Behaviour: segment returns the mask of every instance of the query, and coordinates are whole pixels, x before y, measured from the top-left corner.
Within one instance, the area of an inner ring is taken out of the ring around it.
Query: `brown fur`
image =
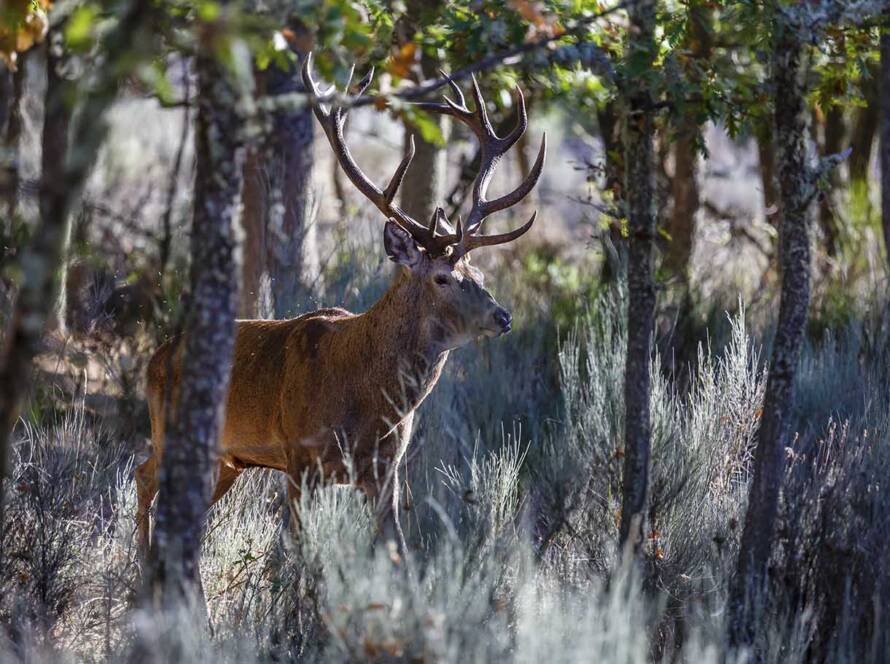
[[[353,479],[368,495],[378,495],[391,464],[407,445],[415,411],[436,384],[450,349],[482,334],[494,335],[504,331],[493,328],[490,319],[499,306],[481,286],[481,276],[464,261],[452,266],[446,260],[426,259],[421,268],[401,269],[386,294],[366,312],[358,315],[337,308],[323,309],[289,320],[238,320],[231,376],[220,443],[220,464],[212,503],[223,496],[246,467],[269,467],[289,474],[291,503],[298,496],[303,475],[320,469],[324,478],[342,481]],[[157,488],[164,442],[165,388],[171,384],[169,403],[176,403],[183,345],[171,340],[162,345],[151,358],[147,374],[147,391],[152,431],[153,455],[136,470],[140,550],[147,552],[149,537],[149,509]],[[342,450],[348,449],[354,462],[354,478],[349,478]],[[451,285],[441,286],[442,273],[454,280]],[[180,356],[171,357],[178,347]]]

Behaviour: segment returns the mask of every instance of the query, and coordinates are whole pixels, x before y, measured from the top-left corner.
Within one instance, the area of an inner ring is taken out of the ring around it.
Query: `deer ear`
[[[384,230],[384,246],[387,256],[393,261],[414,270],[423,261],[423,254],[412,236],[393,221],[387,221]]]

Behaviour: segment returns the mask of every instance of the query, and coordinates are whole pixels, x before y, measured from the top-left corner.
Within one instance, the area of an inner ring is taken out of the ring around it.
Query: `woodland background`
[[[463,0],[234,2],[13,0],[0,7],[0,323],[0,471],[3,481],[0,533],[0,657],[5,661],[624,661],[890,661],[890,414],[890,313],[887,290],[890,231],[890,41],[885,3],[877,0],[624,2]],[[493,184],[499,192],[528,170],[539,135],[546,130],[550,151],[542,180],[530,199],[495,223],[509,228],[538,208],[536,227],[514,246],[480,257],[487,285],[515,316],[513,333],[459,350],[419,416],[403,506],[408,548],[377,540],[371,506],[350,487],[325,487],[304,503],[304,534],[290,537],[280,477],[253,469],[208,516],[200,553],[204,598],[196,597],[187,578],[150,597],[135,552],[133,468],[146,454],[145,366],[156,345],[191,324],[201,243],[223,242],[237,258],[225,273],[241,317],[285,317],[326,305],[362,311],[382,293],[393,271],[382,252],[381,220],[338,171],[299,80],[299,63],[311,50],[320,77],[339,85],[336,102],[353,106],[346,139],[364,169],[381,180],[393,171],[411,134],[418,146],[400,204],[420,219],[440,205],[455,213],[467,203],[477,149],[472,137],[410,105],[443,93],[442,68],[465,88],[475,73],[497,126],[513,126],[517,84],[529,104],[530,131]],[[344,94],[354,65],[358,77],[375,65],[377,82],[365,98]]]

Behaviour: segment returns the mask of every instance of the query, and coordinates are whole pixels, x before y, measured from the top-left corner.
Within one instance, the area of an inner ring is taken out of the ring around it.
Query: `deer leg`
[[[219,471],[214,490],[208,508],[211,507],[225,495],[232,487],[237,479],[244,470],[235,468],[230,465],[220,462]]]
[[[302,529],[300,517],[301,502],[304,492],[309,498],[320,482],[320,472],[312,470],[312,463],[302,459],[291,459],[288,464],[288,470],[286,474],[288,513],[287,522],[291,535],[295,540],[299,539]]]
[[[144,568],[148,560],[150,541],[150,508],[158,489],[158,459],[153,455],[135,470],[135,479],[137,491],[137,512],[136,516],[137,528],[137,546],[139,558]]]

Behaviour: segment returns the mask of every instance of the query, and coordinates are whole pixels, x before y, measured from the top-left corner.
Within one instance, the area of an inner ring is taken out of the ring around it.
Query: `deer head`
[[[546,136],[543,136],[538,154],[530,173],[516,189],[501,197],[488,200],[487,190],[499,160],[525,132],[528,122],[523,94],[517,87],[518,125],[503,139],[496,135],[488,118],[485,103],[474,76],[472,82],[475,111],[468,110],[462,91],[453,80],[448,80],[457,101],[444,97],[444,103],[424,102],[415,104],[424,111],[448,115],[468,126],[479,140],[481,148],[480,170],[474,181],[471,207],[465,223],[460,217],[454,225],[439,206],[428,223],[423,224],[396,206],[394,199],[414,155],[413,136],[405,155],[385,189],[379,189],[358,166],[344,142],[343,130],[347,113],[342,107],[321,103],[333,90],[321,92],[311,73],[311,53],[304,60],[302,75],[306,89],[316,98],[314,111],[344,172],[357,189],[388,218],[384,228],[384,246],[387,256],[403,267],[401,279],[408,280],[420,303],[438,329],[437,333],[446,348],[453,348],[481,336],[498,336],[510,331],[513,317],[484,289],[482,272],[470,265],[469,253],[478,248],[508,243],[525,234],[534,224],[536,213],[521,227],[503,234],[483,235],[479,232],[483,221],[492,214],[517,204],[532,190],[541,175],[546,151]],[[371,84],[373,70],[358,84],[358,95],[363,94]]]

